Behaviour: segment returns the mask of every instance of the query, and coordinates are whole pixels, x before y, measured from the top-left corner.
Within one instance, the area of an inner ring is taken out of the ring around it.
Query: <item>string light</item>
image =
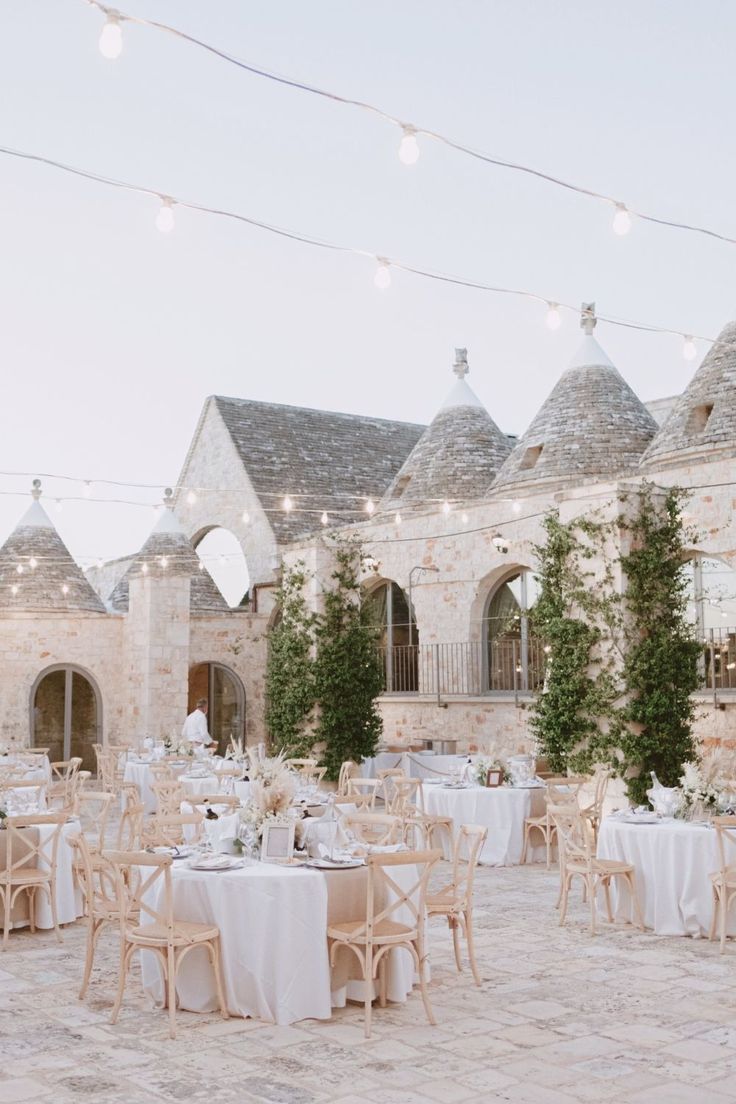
[[[683,358],[687,361],[692,361],[697,356],[697,350],[695,342],[691,335],[683,335],[683,341],[682,352]]]
[[[165,554],[160,557],[160,562],[162,569],[166,569],[168,565],[168,558]]]
[[[13,584],[11,587],[11,592],[15,597],[18,593],[20,588],[17,584]]]
[[[442,506],[442,512],[445,516],[449,515],[451,511],[451,507],[449,501],[445,500]]]
[[[409,166],[414,165],[417,161],[420,155],[420,150],[418,145],[416,128],[410,125],[402,125],[402,137],[399,148],[399,158],[404,165]]]
[[[34,556],[31,556],[29,560],[29,565],[33,571],[37,567],[38,562]]]
[[[156,217],[156,228],[163,233],[170,233],[174,228],[175,222],[173,208],[173,200],[169,197],[162,197],[161,206]]]
[[[395,523],[398,527],[400,525],[402,520],[400,512],[395,513]]]
[[[55,507],[57,512],[61,512],[63,507],[61,499],[57,498],[55,501]]]
[[[107,15],[106,21],[102,29],[98,43],[100,52],[107,60],[116,60],[122,52],[123,46],[122,30],[118,13],[110,11]]]
[[[144,575],[148,573],[148,564],[144,561],[141,566],[141,571]]]
[[[67,595],[69,592],[69,587],[67,584],[63,584],[61,590],[62,590],[62,594]]]
[[[614,217],[612,223],[612,230],[618,236],[623,236],[629,233],[631,226],[631,217],[629,212],[625,205],[621,203],[616,203]]]
[[[461,521],[463,525],[467,524],[469,519],[467,513],[463,512],[461,516]]]
[[[83,491],[84,497],[89,498],[92,492],[92,486],[91,481],[85,481]]]
[[[516,514],[520,513],[522,507],[520,502],[515,500],[511,505],[512,511]]]
[[[20,575],[24,573],[24,568],[22,564],[18,564],[16,568],[16,572]]]
[[[250,520],[250,516],[248,512],[247,511],[243,511],[241,519],[243,523],[244,524],[248,524]]]
[[[190,490],[186,496],[186,500],[189,505],[194,505],[197,501],[197,496],[195,492]]]
[[[374,284],[380,290],[386,290],[391,284],[391,277],[390,266],[388,260],[384,258],[377,258],[378,264],[374,276]]]
[[[553,302],[549,302],[546,317],[546,324],[549,329],[554,331],[560,328],[562,321],[558,303]]]
[[[293,510],[294,506],[293,502],[290,496],[286,495],[283,500],[283,509],[287,514]]]
[[[371,498],[368,498],[365,504],[365,511],[369,516],[373,514],[375,510],[375,504]]]
[[[324,511],[321,516],[321,524],[325,526],[328,524],[329,518],[328,520],[328,515],[326,511]]]
[[[200,560],[199,567],[199,571],[202,572],[205,570],[205,566],[203,562],[201,561]]]

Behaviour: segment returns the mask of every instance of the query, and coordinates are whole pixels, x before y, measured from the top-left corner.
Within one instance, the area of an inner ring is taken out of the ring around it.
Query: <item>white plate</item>
[[[151,848],[154,854],[160,854],[169,855],[174,859],[178,859],[190,857],[193,853],[193,847],[184,846],[178,847],[159,846]]]
[[[350,869],[364,866],[365,862],[363,858],[357,858],[341,860],[332,860],[325,858],[308,859],[304,865],[317,869],[327,870]]]
[[[440,784],[445,788],[456,790],[466,789],[470,787],[468,783],[449,783],[445,782]]]
[[[237,859],[228,855],[219,855],[214,858],[207,859],[203,858],[192,862],[189,865],[190,869],[202,871],[218,872],[235,869],[244,866],[243,859]]]
[[[625,814],[616,818],[621,821],[628,824],[642,824],[646,825],[657,824],[661,822],[661,818],[653,813],[651,814]]]

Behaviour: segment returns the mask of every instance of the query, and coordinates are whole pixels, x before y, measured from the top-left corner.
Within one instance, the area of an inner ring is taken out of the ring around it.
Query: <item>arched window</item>
[[[416,623],[404,591],[394,581],[383,581],[364,595],[363,602],[378,630],[379,644],[384,662],[385,676],[384,693],[401,693],[416,692],[418,688],[418,670],[419,638]]]
[[[736,571],[723,560],[706,554],[697,553],[683,565],[682,571],[686,582],[687,613],[704,647],[701,674],[707,688],[736,689]]]
[[[221,527],[211,527],[194,538],[195,550],[228,604],[233,608],[242,605],[247,596],[250,583],[246,560],[238,538],[231,531]]]
[[[210,735],[217,745],[218,753],[224,755],[232,737],[237,740],[245,738],[245,715],[246,705],[245,692],[242,682],[232,670],[221,664],[214,662],[205,662],[192,667],[189,674],[188,711],[190,713],[195,709],[197,700],[205,697],[208,702],[208,728]]]
[[[49,757],[52,762],[77,757],[82,759],[82,770],[96,771],[96,760],[93,745],[102,741],[102,713],[100,692],[89,673],[73,665],[58,664],[48,668],[38,676],[32,689],[30,726],[32,747],[49,747]]]
[[[484,655],[487,673],[486,686],[489,691],[516,691],[533,692],[542,688],[544,676],[542,643],[532,632],[528,615],[538,596],[538,579],[529,569],[519,569],[502,580],[489,595],[483,619]]]

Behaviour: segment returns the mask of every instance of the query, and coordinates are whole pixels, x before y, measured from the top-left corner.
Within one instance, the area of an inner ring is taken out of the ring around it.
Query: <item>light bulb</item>
[[[286,495],[283,500],[283,507],[284,511],[288,513],[293,510],[293,502],[290,496]]]
[[[451,507],[449,501],[445,500],[442,506],[442,512],[446,517],[451,511]]]
[[[419,158],[420,152],[416,135],[416,130],[410,126],[403,126],[403,134],[399,148],[399,158],[403,164],[409,166],[415,164]]]
[[[401,515],[398,511],[395,515],[395,523],[397,526],[401,524]]]
[[[462,524],[467,524],[468,522],[468,517],[467,513],[463,512],[461,516],[461,520]]]
[[[244,524],[248,524],[250,520],[250,517],[247,511],[244,511],[242,515],[242,521]]]
[[[623,204],[617,202],[616,207],[616,212],[613,219],[612,225],[612,229],[615,234],[619,236],[624,236],[631,230],[631,217],[629,212]]]
[[[690,361],[694,359],[697,354],[697,350],[695,342],[692,336],[688,335],[684,335],[683,340],[682,355],[685,360]]]
[[[83,491],[84,497],[89,498],[91,495],[92,490],[92,486],[91,481],[85,481]]]
[[[521,504],[518,500],[512,501],[512,511],[518,514],[521,510]]]
[[[186,500],[189,505],[194,505],[197,500],[197,496],[195,492],[190,490],[187,494]]]
[[[156,228],[163,233],[168,233],[172,231],[174,227],[174,222],[173,201],[167,197],[163,197],[161,206],[156,217]]]
[[[204,563],[201,561],[200,560],[199,567],[199,571],[202,572],[204,571],[205,567]]]
[[[388,261],[379,258],[378,266],[374,275],[374,285],[380,290],[386,290],[391,284],[391,275]]]
[[[546,318],[546,324],[549,329],[554,331],[560,328],[562,320],[558,304],[553,302],[549,302]]]
[[[375,510],[375,505],[372,499],[370,497],[366,502],[365,507],[365,511],[369,516],[373,514]]]
[[[62,502],[60,499],[56,499],[55,503],[55,507],[57,512],[61,512],[62,510]]]
[[[66,595],[69,593],[69,587],[67,584],[63,584],[61,589],[63,594]]]
[[[222,567],[226,564],[226,558],[224,554],[225,553],[221,553],[219,557],[219,562]]]
[[[168,558],[165,554],[160,557],[160,562],[162,569],[166,569],[168,565]]]
[[[96,565],[97,568],[100,569],[104,566],[102,558],[98,558]]]
[[[322,525],[327,525],[329,520],[327,512],[323,512],[321,516],[321,521]]]
[[[146,562],[142,562],[141,570],[142,574],[147,574],[148,572],[148,565]]]
[[[33,556],[31,556],[29,561],[29,565],[33,571],[37,566],[37,559]]]
[[[23,565],[22,564],[18,564],[16,568],[16,571],[19,575],[23,573],[24,569]]]
[[[100,52],[106,59],[113,60],[117,59],[121,54],[123,47],[122,29],[118,15],[110,13],[102,29],[98,43]]]
[[[19,593],[19,588],[17,584],[13,584],[11,587],[11,593],[15,596]]]

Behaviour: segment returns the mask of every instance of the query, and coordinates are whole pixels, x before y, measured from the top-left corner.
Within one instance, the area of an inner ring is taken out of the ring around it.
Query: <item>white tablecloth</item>
[[[524,822],[527,817],[543,815],[545,811],[544,788],[515,788],[507,787],[489,788],[477,786],[454,790],[440,785],[432,785],[425,783],[422,788],[426,813],[452,817],[455,831],[463,824],[481,825],[488,828],[488,836],[478,861],[485,865],[515,865],[520,863],[523,848]],[[546,856],[545,847],[536,846],[528,849],[527,861],[543,861]],[[450,846],[445,833],[441,833],[446,858],[451,858]],[[532,836],[532,840],[540,838],[538,833]]]
[[[328,872],[258,863],[232,871],[215,873],[192,870],[182,863],[174,863],[172,875],[176,919],[215,923],[220,928],[223,975],[228,1009],[234,1015],[254,1017],[285,1025],[305,1018],[330,1019],[332,1006],[343,1006],[346,999],[362,999],[362,983],[351,979],[355,972],[355,955],[343,949],[339,954],[334,972],[330,973],[326,932],[327,923],[365,916],[366,868]],[[213,975],[206,952],[198,947],[188,954],[179,975],[178,990],[180,1007],[193,1011],[210,1011],[217,1008]],[[407,951],[401,949],[391,952],[387,973],[388,1000],[404,1002],[414,983],[413,963]],[[143,988],[160,1003],[163,997],[163,985],[155,957],[146,951],[142,955]],[[408,887],[417,878],[414,866],[405,872]],[[401,883],[394,867],[391,874]]]
[[[125,766],[124,775],[124,781],[137,784],[146,815],[156,813],[157,805],[155,795],[151,789],[151,784],[155,779],[150,769],[151,763],[128,760]],[[194,796],[216,792],[219,788],[219,781],[215,774],[209,774],[202,778],[188,778],[185,772],[189,769],[189,764],[179,765],[173,764],[174,773],[182,784],[185,793]]]
[[[635,868],[637,889],[645,925],[661,935],[708,936],[713,912],[713,897],[709,874],[721,868],[715,829],[677,820],[665,820],[653,825],[629,824],[608,816],[601,824],[598,843],[598,857],[631,863]],[[630,922],[633,918],[628,891],[617,884],[621,879],[615,879],[613,899],[615,916]],[[736,919],[732,910],[728,931],[736,934]]]

